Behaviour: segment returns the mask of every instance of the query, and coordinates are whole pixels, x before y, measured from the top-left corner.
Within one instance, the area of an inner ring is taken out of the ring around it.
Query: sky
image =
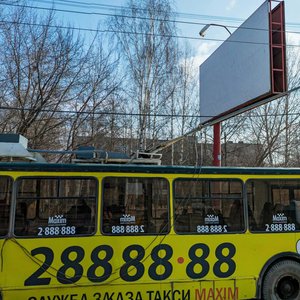
[[[226,26],[232,32],[257,9],[266,0],[170,0],[177,14],[177,21],[190,22],[195,24],[183,24],[178,22],[180,41],[188,41],[194,50],[194,54],[195,64],[200,65],[222,42],[228,38],[228,33],[224,28],[218,27],[210,27],[206,33],[205,38],[200,38],[199,32],[205,24],[215,23]],[[127,7],[128,0],[29,0],[30,6],[45,8],[50,8],[54,3],[54,8],[58,10],[56,15],[63,23],[77,27],[96,30],[99,22],[104,20],[107,14],[120,13],[117,9],[122,6]],[[300,18],[299,14],[300,8],[300,0],[285,0],[285,10],[287,43],[300,48]],[[273,0],[274,5],[279,1]],[[92,31],[91,37],[95,34]],[[101,25],[103,29],[106,25]]]
[[[177,0],[175,4],[176,6],[176,11],[183,13],[191,13],[197,15],[207,16],[207,21],[203,18],[197,20],[200,22],[215,23],[227,26],[234,31],[236,26],[237,27],[260,7],[266,0],[212,0],[208,1],[204,0]],[[285,10],[286,32],[287,42],[292,45],[296,45],[300,48],[300,18],[299,14],[300,8],[300,0],[285,0]],[[197,62],[200,64],[222,43],[207,40],[199,38],[198,40],[192,42],[196,50]],[[225,39],[229,36],[225,29],[218,27],[210,27],[205,36],[208,39]],[[202,27],[190,26],[185,29],[189,36],[197,36]],[[272,1],[274,6],[279,1]]]
[[[199,36],[199,32],[205,24],[214,23],[227,26],[232,32],[257,9],[266,0],[170,0],[173,4],[174,10],[178,13],[177,20],[185,22],[192,22],[197,24],[183,24],[177,23],[179,30],[179,36],[182,36],[181,41],[188,40],[194,50],[194,54],[197,64],[201,64],[228,36],[228,32],[224,28],[218,27],[210,27],[204,39]],[[62,12],[58,12],[57,17],[73,26],[89,29],[96,29],[98,23],[104,20],[106,14],[111,14],[115,12],[117,7],[123,6],[128,7],[127,0],[32,0],[30,5],[44,7],[50,7],[54,2],[54,7],[59,10],[65,10]],[[300,48],[300,18],[299,14],[300,8],[300,0],[285,0],[285,11],[287,38],[288,43],[297,45]],[[220,42],[212,41],[216,39],[222,40]],[[68,11],[77,11],[77,13],[66,12]],[[279,1],[271,1],[275,4]]]

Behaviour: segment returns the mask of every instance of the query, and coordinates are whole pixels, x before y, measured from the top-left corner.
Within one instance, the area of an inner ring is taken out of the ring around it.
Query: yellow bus
[[[1,162],[0,167],[0,300],[216,300],[259,299],[300,299],[300,169],[235,168],[190,167],[131,165],[25,163]]]

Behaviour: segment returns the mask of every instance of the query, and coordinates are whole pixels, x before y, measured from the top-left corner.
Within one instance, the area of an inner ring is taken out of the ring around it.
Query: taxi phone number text
[[[123,226],[125,225],[121,225],[119,226],[112,226],[111,229],[111,233],[115,234],[132,233],[144,233],[144,225],[129,225]]]
[[[62,252],[60,258],[61,264],[57,269],[52,265],[54,260],[54,253],[52,249],[48,247],[40,247],[30,250],[33,257],[39,256],[38,258],[41,262],[40,267],[24,281],[24,286],[50,285],[52,277],[48,275],[55,270],[55,275],[58,282],[62,284],[72,284],[77,282],[83,277],[94,283],[104,282],[113,274],[117,273],[120,278],[127,282],[135,282],[142,278],[146,272],[152,280],[158,281],[168,279],[172,274],[173,270],[173,266],[170,260],[173,256],[173,250],[171,246],[167,244],[159,244],[152,249],[150,256],[152,261],[147,271],[143,263],[147,257],[143,246],[137,244],[133,244],[125,248],[122,254],[123,264],[119,266],[113,266],[110,262],[114,254],[113,248],[109,245],[100,245],[94,248],[90,255],[91,263],[85,273],[84,268],[81,263],[86,255],[85,250],[79,246],[71,246],[67,248]],[[217,246],[213,255],[209,246],[203,243],[198,243],[191,246],[188,252],[188,256],[186,268],[186,275],[192,279],[200,279],[206,276],[212,267],[213,274],[220,278],[226,278],[232,275],[236,269],[236,264],[233,259],[236,253],[236,249],[234,245],[226,242]],[[207,259],[212,254],[215,258],[215,263],[211,266]],[[39,258],[42,255],[44,259]],[[49,267],[51,271],[48,271]]]
[[[198,225],[197,228],[197,232],[200,233],[226,233],[227,231],[227,225]]]
[[[76,227],[74,226],[58,226],[52,227],[54,226],[50,226],[46,227],[38,227],[38,236],[47,236],[66,235],[75,235],[76,233]]]
[[[293,223],[283,223],[285,224],[280,223],[276,223],[274,224],[265,224],[266,228],[265,227],[265,231],[278,232],[280,232],[285,231],[283,232],[290,231],[295,231],[296,229],[296,225]]]

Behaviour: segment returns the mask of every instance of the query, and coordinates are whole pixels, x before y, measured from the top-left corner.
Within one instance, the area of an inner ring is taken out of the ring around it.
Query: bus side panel
[[[6,258],[3,265],[2,283],[5,288],[3,292],[3,300],[8,300],[89,299],[101,300],[106,299],[190,299],[203,300],[216,298],[231,300],[251,298],[255,296],[255,278],[248,280],[249,286],[237,277],[245,277],[249,270],[254,273],[251,269],[245,270],[251,258],[246,259],[240,246],[246,235],[235,235],[236,242],[227,242],[233,240],[233,236],[217,235],[185,236],[171,234],[167,236],[130,236],[104,236],[32,239],[24,239],[8,240],[3,249],[3,254]],[[224,253],[216,251],[220,248]]]
[[[3,288],[3,300],[94,299],[131,299],[128,295],[132,295],[133,299],[163,299],[174,294],[179,299],[201,300],[212,299],[245,299],[254,298],[256,293],[256,282],[263,267],[270,257],[282,252],[286,252],[296,249],[294,233],[276,234],[247,234],[182,235],[152,236],[102,236],[31,239],[9,239],[2,247],[3,266],[1,274],[1,284]]]
[[[104,286],[100,285],[92,286],[74,286],[70,287],[38,289],[22,290],[24,291],[16,290],[4,291],[3,296],[3,300],[49,300],[47,299],[56,300],[98,300],[109,299],[113,300],[120,299],[193,299],[183,290],[172,290],[170,283],[156,283],[150,286],[143,284],[138,285],[134,284],[115,286]]]

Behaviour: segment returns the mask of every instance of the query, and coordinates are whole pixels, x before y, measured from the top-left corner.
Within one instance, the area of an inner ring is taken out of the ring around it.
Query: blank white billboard
[[[235,31],[229,37],[200,67],[200,107],[201,123],[204,124],[209,121],[217,119],[217,116],[223,116],[229,114],[270,95],[272,91],[271,82],[271,58],[269,41],[270,37],[269,11],[270,3],[266,1]]]

